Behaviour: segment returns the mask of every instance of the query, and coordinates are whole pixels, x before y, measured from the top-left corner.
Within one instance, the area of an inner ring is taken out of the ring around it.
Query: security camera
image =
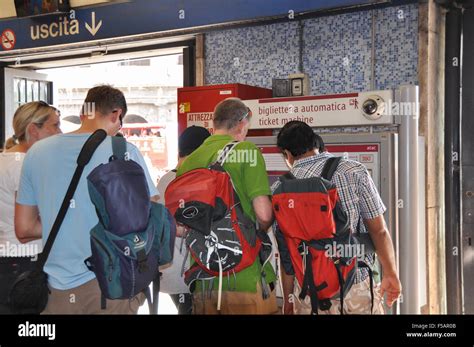
[[[370,119],[371,120],[376,120],[381,118],[382,117],[385,110],[385,103],[383,99],[379,96],[375,95],[371,95],[373,96],[370,96],[363,102],[362,107],[362,112],[366,118]]]

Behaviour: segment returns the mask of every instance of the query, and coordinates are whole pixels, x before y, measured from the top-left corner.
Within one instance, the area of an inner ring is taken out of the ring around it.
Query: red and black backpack
[[[238,142],[230,142],[220,153],[216,161],[206,168],[194,169],[178,177],[169,184],[165,193],[166,206],[174,216],[177,222],[186,226],[188,230],[185,240],[186,244],[195,263],[185,274],[185,281],[189,286],[196,280],[237,273],[254,263],[262,247],[262,241],[257,235],[255,223],[244,214],[239,198],[234,189],[230,175],[222,168],[225,161]],[[265,246],[268,241],[264,241]]]
[[[335,184],[331,183],[331,179],[337,168],[341,159],[340,157],[332,157],[326,162],[320,177],[312,177],[301,179],[297,179],[290,173],[280,177],[280,185],[274,193],[272,200],[273,207],[278,226],[282,233],[289,251],[296,278],[301,288],[300,299],[304,300],[308,294],[311,300],[312,313],[317,314],[319,310],[328,310],[331,305],[330,299],[341,298],[341,315],[344,309],[343,300],[345,295],[353,284],[358,266],[367,266],[362,262],[358,262],[357,257],[363,254],[348,254],[344,251],[355,249],[362,250],[368,247],[352,247],[346,246],[361,244],[360,240],[351,229],[349,220],[341,205]],[[374,247],[369,247],[365,253],[372,251]],[[372,272],[368,267],[370,278]]]

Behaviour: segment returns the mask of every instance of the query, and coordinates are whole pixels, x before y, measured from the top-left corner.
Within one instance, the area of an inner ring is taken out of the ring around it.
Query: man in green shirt
[[[207,167],[216,160],[219,152],[229,143],[233,141],[239,141],[230,154],[223,167],[230,176],[244,212],[251,220],[257,223],[259,229],[267,231],[273,220],[272,207],[270,198],[271,194],[264,159],[258,148],[253,144],[245,141],[250,123],[251,112],[239,98],[228,98],[217,105],[214,111],[214,134],[205,140],[203,144],[190,155],[186,159],[178,169],[177,177],[194,169]],[[258,256],[256,261],[250,266],[241,271],[231,278],[222,282],[222,299],[221,310],[217,312],[217,301],[218,281],[197,281],[194,294],[194,314],[273,314],[277,312],[276,296],[274,289],[268,298],[263,299],[262,278],[272,289],[276,278],[274,270],[268,262],[263,269]],[[209,286],[213,286],[210,296],[208,293]]]

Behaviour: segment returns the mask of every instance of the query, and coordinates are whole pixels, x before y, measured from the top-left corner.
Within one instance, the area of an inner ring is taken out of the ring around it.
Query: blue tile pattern
[[[310,75],[311,94],[321,94],[340,93],[370,90],[371,81],[372,13],[375,13],[376,38],[375,43],[375,89],[384,89],[395,88],[402,84],[416,84],[418,80],[418,4],[407,5],[314,18],[302,21],[304,25],[303,68]],[[288,74],[298,72],[299,47],[297,22],[282,23],[212,32],[206,34],[205,44],[206,58],[206,84],[241,83],[271,88],[272,78],[285,78]]]
[[[304,70],[310,75],[311,89],[311,94],[319,94],[340,93],[350,91],[361,91],[370,87],[371,29],[370,12],[365,12],[353,13],[318,18],[307,20],[304,24],[305,41],[303,54]]]
[[[210,33],[205,36],[206,74],[206,84],[241,83],[259,86],[270,87],[272,78],[284,78],[298,70],[298,24],[293,22],[234,29]]]
[[[377,35],[376,40],[376,81],[377,89],[390,89],[403,84],[418,84],[418,5],[414,5],[388,8],[384,10],[377,11],[376,30]]]

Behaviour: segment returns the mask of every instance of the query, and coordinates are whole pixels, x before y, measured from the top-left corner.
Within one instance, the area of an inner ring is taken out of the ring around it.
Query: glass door
[[[4,94],[2,98],[4,101],[1,112],[3,120],[2,125],[2,130],[0,135],[1,143],[1,147],[3,147],[4,141],[13,135],[12,123],[14,114],[17,108],[25,103],[33,101],[44,101],[50,104],[53,103],[53,87],[52,83],[45,74],[38,73],[34,71],[25,70],[10,68],[4,68],[4,78],[2,91]]]

